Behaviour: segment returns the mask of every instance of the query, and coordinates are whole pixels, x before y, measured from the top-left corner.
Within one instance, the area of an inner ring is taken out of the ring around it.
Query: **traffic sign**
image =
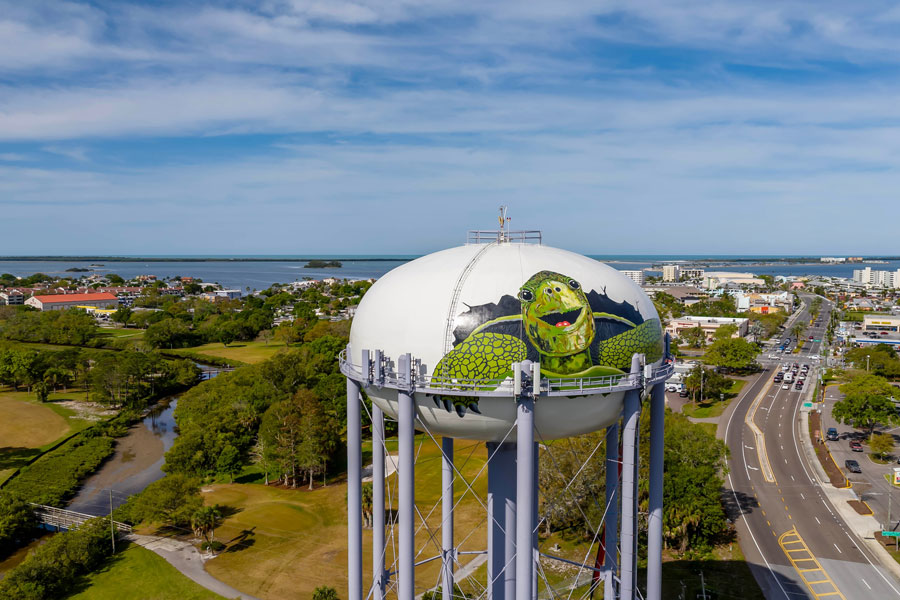
[[[882,531],[881,533],[883,537],[900,537],[900,531]]]

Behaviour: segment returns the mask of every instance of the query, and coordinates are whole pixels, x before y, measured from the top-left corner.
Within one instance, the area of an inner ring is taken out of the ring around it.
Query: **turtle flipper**
[[[594,357],[594,364],[613,367],[627,371],[630,369],[632,355],[636,353],[645,353],[648,362],[653,362],[661,358],[664,350],[664,345],[661,325],[659,319],[648,319],[638,326],[600,342]]]
[[[515,362],[526,360],[527,352],[524,342],[515,336],[493,333],[476,333],[471,335],[445,355],[435,368],[431,381],[432,386],[457,390],[490,391],[495,389],[512,374],[511,365]],[[477,396],[452,396],[452,404],[460,418],[469,410],[479,415]],[[445,408],[449,409],[450,402],[447,397],[442,397]]]

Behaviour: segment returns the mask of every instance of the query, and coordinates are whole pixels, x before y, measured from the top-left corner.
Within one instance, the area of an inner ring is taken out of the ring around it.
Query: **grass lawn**
[[[0,388],[0,482],[4,481],[16,468],[26,465],[30,459],[39,455],[63,437],[88,427],[93,423],[77,417],[75,411],[55,404],[53,400],[83,398],[83,392],[75,391],[65,394],[61,392],[50,394],[50,402],[43,404],[37,401],[34,394],[23,391],[14,391],[10,388]]]
[[[180,573],[164,559],[151,551],[136,545],[130,545],[126,550],[114,556],[105,568],[85,578],[76,585],[76,592],[66,597],[71,600],[117,600],[125,598],[164,600],[221,600],[221,596],[207,590]]]
[[[189,357],[201,355],[208,355],[249,364],[259,363],[271,357],[286,346],[281,342],[270,341],[267,345],[264,341],[251,341],[247,342],[235,342],[226,347],[221,343],[212,343],[189,348],[166,351],[175,354],[181,354]]]
[[[733,399],[737,397],[747,382],[742,379],[736,379],[726,391],[724,401],[708,399],[704,402],[694,404],[694,403],[685,404],[682,409],[682,413],[689,417],[700,418],[704,418],[717,417],[721,415]]]
[[[316,587],[326,585],[342,590],[346,589],[347,532],[346,527],[346,484],[336,483],[310,491],[303,489],[282,489],[254,484],[216,484],[206,495],[206,503],[225,505],[235,511],[216,532],[216,538],[227,545],[226,550],[205,565],[209,573],[236,588],[265,600],[309,598]],[[436,538],[431,538],[428,530],[420,526],[416,537],[417,561],[439,554],[440,534],[440,507],[431,511],[440,498],[440,450],[421,435],[415,440],[419,455],[416,467],[416,498],[418,507]],[[483,550],[486,546],[485,511],[459,481],[455,487],[458,501],[455,527],[460,550]],[[456,465],[469,481],[486,464],[485,444],[460,440],[456,443]],[[433,587],[438,580],[440,561],[434,561],[416,568],[417,594]],[[371,573],[371,531],[366,531],[363,536],[365,573]],[[396,474],[388,478],[388,501],[395,511],[398,507]],[[482,502],[486,496],[486,472],[472,485]],[[392,562],[395,543],[388,535],[388,564]],[[473,556],[463,556],[462,561],[472,560]]]

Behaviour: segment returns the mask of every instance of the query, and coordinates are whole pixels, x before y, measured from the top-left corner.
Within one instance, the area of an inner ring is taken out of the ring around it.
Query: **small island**
[[[341,268],[343,264],[339,261],[335,260],[330,261],[316,260],[310,260],[305,264],[304,268]]]
[[[73,267],[65,270],[67,272],[90,272],[91,270],[92,269],[84,268]]]

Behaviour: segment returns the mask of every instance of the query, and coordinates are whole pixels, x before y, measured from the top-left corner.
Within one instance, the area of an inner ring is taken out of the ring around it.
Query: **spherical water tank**
[[[537,244],[500,242],[468,245],[437,252],[397,267],[376,282],[361,301],[351,328],[349,362],[360,366],[363,350],[381,350],[394,363],[405,352],[421,361],[421,370],[434,381],[483,379],[491,382],[512,380],[511,363],[529,360],[541,363],[542,378],[583,380],[628,372],[633,352],[646,353],[649,362],[661,360],[663,349],[661,325],[653,304],[640,287],[613,268],[582,255]],[[515,440],[515,402],[510,396],[425,394],[418,386],[415,395],[418,416],[433,434],[485,441]],[[624,392],[543,396],[535,402],[536,439],[556,439],[598,430],[615,422],[621,412]],[[397,418],[397,390],[372,384],[365,391],[386,414]]]

